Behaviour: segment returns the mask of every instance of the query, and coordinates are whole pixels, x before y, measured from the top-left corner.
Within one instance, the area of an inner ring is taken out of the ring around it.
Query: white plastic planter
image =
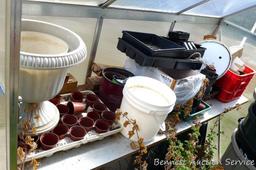
[[[23,104],[21,105],[20,122],[24,120],[30,120],[32,127],[36,128],[36,135],[50,130],[55,127],[59,120],[59,112],[55,105],[47,101],[57,95],[60,91],[64,83],[68,68],[80,63],[85,59],[87,53],[85,44],[81,38],[75,33],[61,26],[42,21],[23,19],[22,22],[22,31],[33,32],[37,32],[51,35],[64,41],[68,46],[68,53],[66,50],[58,53],[50,53],[54,48],[49,49],[46,54],[37,53],[33,53],[29,51],[20,51],[20,65],[19,94],[23,100]],[[35,43],[35,48],[44,48],[42,51],[48,50],[40,45]],[[40,117],[39,120],[34,117]]]

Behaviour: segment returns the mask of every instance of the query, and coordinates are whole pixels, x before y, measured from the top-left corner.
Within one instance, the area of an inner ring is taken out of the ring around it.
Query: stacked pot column
[[[236,169],[241,170],[245,170],[249,169],[252,170],[256,170],[256,150],[255,146],[256,142],[256,130],[255,132],[256,124],[256,102],[255,102],[250,105],[250,106],[248,110],[248,114],[245,119],[239,122],[239,124],[238,128],[233,134],[231,143],[228,148],[225,152],[222,158],[222,163],[225,169],[229,170],[234,170]],[[243,161],[243,163],[234,165],[228,164],[231,160],[236,161]]]

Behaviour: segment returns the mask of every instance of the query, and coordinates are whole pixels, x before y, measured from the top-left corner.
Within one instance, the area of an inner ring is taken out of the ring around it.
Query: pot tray
[[[43,150],[40,148],[31,153],[26,155],[26,157],[24,161],[25,162],[31,161],[33,159],[37,159],[45,157],[49,157],[55,153],[58,152],[62,151],[66,151],[73,148],[77,148],[84,144],[95,141],[104,139],[106,137],[119,133],[122,129],[122,127],[120,123],[116,122],[114,122],[110,130],[104,133],[97,133],[93,130],[89,131],[85,136],[84,139],[77,141],[72,141],[69,137],[65,137],[65,138],[60,140],[54,148],[47,150]],[[69,100],[71,93],[67,94],[64,94],[60,96],[65,100],[61,100],[61,103],[65,103]],[[86,94],[91,93],[95,94],[94,92],[87,90],[85,91],[81,91],[81,93]],[[86,112],[82,113],[83,117],[84,116],[92,109],[89,107]],[[20,164],[23,163],[19,161],[16,163]],[[98,100],[103,103],[100,99]]]

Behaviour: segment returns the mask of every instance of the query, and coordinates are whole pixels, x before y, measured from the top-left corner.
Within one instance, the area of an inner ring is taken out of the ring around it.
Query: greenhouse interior
[[[256,66],[256,0],[106,0],[0,0],[0,136],[2,140],[0,147],[0,170],[85,170],[89,169],[106,170],[256,170],[256,80],[255,75]]]

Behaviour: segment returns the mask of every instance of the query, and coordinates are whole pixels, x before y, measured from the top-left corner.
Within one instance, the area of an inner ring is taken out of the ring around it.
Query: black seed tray
[[[182,57],[183,52],[186,48],[173,42],[163,37],[158,36],[154,34],[137,32],[127,31],[123,31],[123,34],[122,39],[129,43],[145,54],[154,57],[158,56],[165,57],[169,57],[167,58],[174,57],[172,58]]]
[[[117,47],[121,52],[123,52],[129,57],[135,60],[139,65],[143,66],[147,66],[163,68],[170,69],[183,69],[181,70],[188,69],[197,70],[201,68],[202,64],[202,63],[200,60],[196,59],[180,59],[164,57],[159,57],[161,56],[154,57],[147,55],[141,51],[137,48],[136,48],[132,45],[121,38],[119,38],[119,41]]]

